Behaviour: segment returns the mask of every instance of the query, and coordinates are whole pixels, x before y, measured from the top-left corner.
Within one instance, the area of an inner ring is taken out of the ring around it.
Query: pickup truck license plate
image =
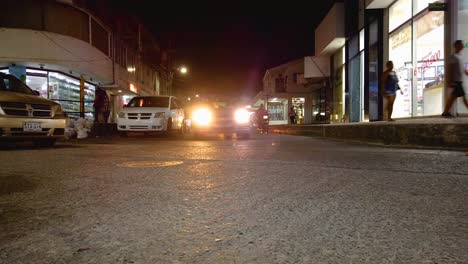
[[[23,131],[26,132],[38,132],[42,131],[41,123],[35,122],[25,122],[23,127]]]

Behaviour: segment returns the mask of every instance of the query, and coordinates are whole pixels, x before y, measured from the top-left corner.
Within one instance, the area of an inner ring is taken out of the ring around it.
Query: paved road
[[[61,144],[53,149],[8,148],[0,151],[0,263],[468,263],[468,158],[463,152],[380,148],[280,135],[269,135],[246,141],[224,140],[177,140],[169,138],[145,137],[111,140],[93,140],[78,144]]]

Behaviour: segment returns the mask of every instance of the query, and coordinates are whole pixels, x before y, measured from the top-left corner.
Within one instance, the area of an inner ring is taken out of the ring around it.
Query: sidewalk
[[[310,136],[356,141],[369,143],[402,146],[413,146],[436,147],[447,148],[468,149],[468,117],[462,117],[450,119],[435,117],[433,118],[405,119],[397,120],[393,122],[382,121],[378,122],[362,123],[317,124],[315,125],[291,125],[271,126],[269,130],[274,133],[295,135]]]

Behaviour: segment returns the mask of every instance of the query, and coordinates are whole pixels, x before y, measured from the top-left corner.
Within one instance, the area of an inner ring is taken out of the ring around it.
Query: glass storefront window
[[[444,84],[444,12],[429,12],[415,21],[415,27],[415,49],[417,64],[413,74],[416,79],[416,95],[417,99],[414,111],[417,116],[428,115],[438,115],[442,113]]]
[[[390,7],[389,12],[389,32],[393,31],[395,29],[404,23],[412,17],[412,0],[399,0]]]
[[[411,39],[412,31],[412,25],[407,25],[407,26],[392,34],[389,39],[389,60],[392,60],[394,65],[394,69],[398,76],[399,80],[399,85],[403,92],[403,94],[397,93],[396,99],[394,105],[393,113],[392,117],[407,117],[411,116],[412,112],[411,104],[412,94],[412,43]]]
[[[270,121],[288,121],[287,117],[288,111],[288,101],[289,100],[280,98],[281,99],[275,98],[273,98],[268,100],[267,110],[269,114],[270,118]]]
[[[296,119],[297,124],[303,124],[304,122],[304,112],[305,108],[304,106],[305,102],[305,98],[292,98],[292,105],[297,115],[297,121]]]
[[[41,76],[35,76],[27,75],[26,80],[27,85],[32,89],[39,92],[41,97],[47,98],[48,97],[47,80],[47,75],[43,77]]]
[[[96,87],[93,85],[86,83],[85,84],[85,99],[84,97],[85,103],[85,111],[87,116],[91,118],[95,117],[94,116],[94,105],[95,93]]]
[[[343,99],[344,91],[344,67],[345,53],[345,49],[343,46],[334,56],[334,63],[333,98],[333,109],[332,115],[330,119],[334,121],[342,121],[344,113],[344,103]]]
[[[78,117],[80,112],[80,84],[79,80],[67,76],[59,73],[51,72],[49,74],[49,98],[56,101],[61,104],[65,112],[72,116]],[[96,86],[86,83],[85,84],[85,113],[86,117],[93,117],[94,108],[93,107]]]

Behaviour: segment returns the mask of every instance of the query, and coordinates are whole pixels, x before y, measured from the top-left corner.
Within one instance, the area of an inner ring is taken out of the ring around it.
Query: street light
[[[179,69],[180,73],[183,74],[187,74],[188,70],[187,67],[183,66],[182,65]]]

